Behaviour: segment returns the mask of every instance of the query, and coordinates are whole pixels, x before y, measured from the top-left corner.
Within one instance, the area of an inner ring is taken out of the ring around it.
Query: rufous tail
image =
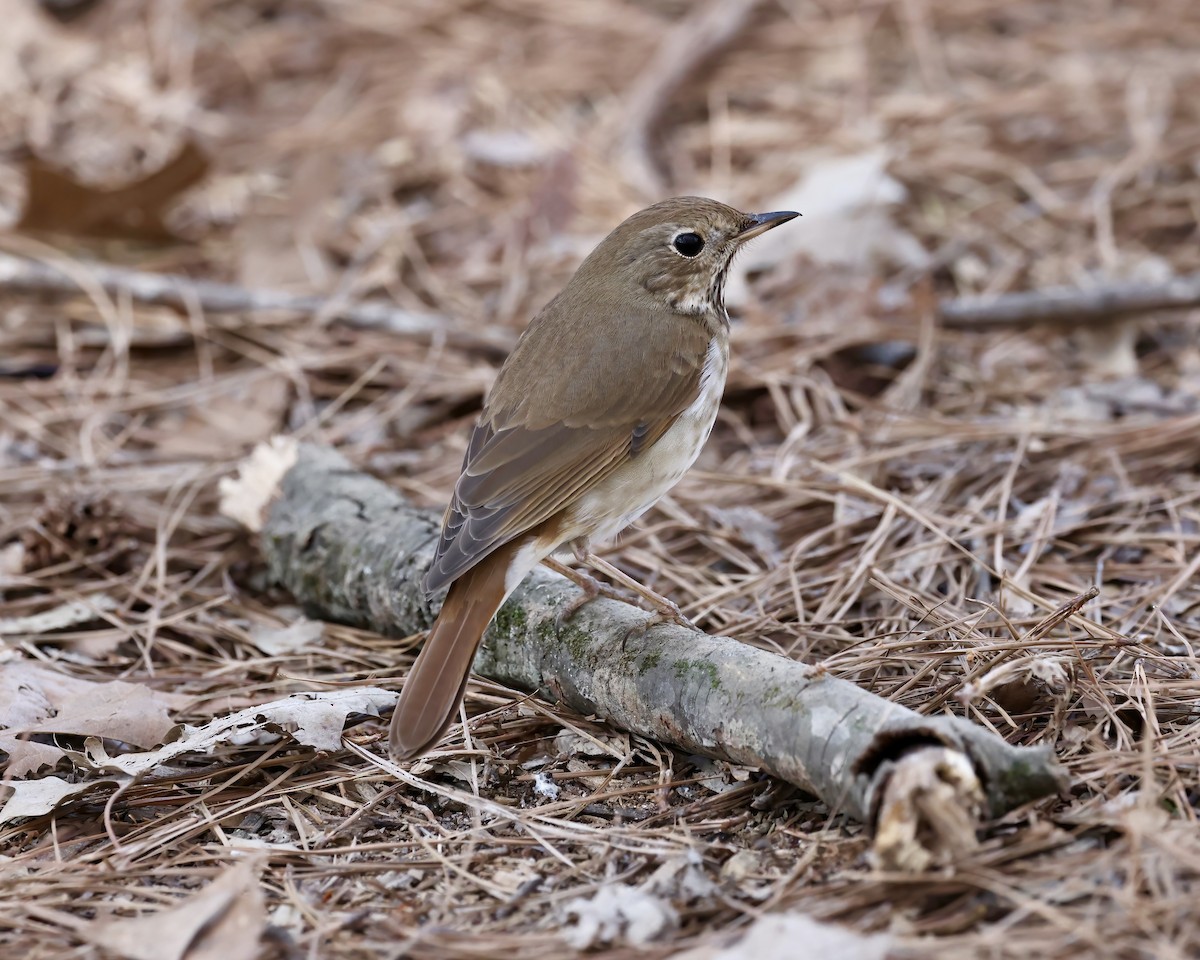
[[[502,548],[484,559],[452,584],[443,606],[403,686],[391,723],[388,752],[395,761],[411,760],[426,752],[436,744],[452,721],[461,701],[474,656],[487,626],[507,595],[506,580],[514,550]]]

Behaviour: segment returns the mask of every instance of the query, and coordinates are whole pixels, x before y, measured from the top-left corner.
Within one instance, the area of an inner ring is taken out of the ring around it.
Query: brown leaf
[[[0,730],[0,749],[8,754],[9,759],[4,769],[6,776],[16,778],[41,769],[54,766],[63,755],[63,751],[55,746],[34,741],[20,739]],[[39,792],[31,800],[35,805],[43,803],[47,794]],[[51,796],[52,805],[61,797]],[[57,778],[47,778],[53,780]]]
[[[45,744],[31,744],[17,738],[21,733],[56,733],[100,737],[147,747],[158,744],[174,725],[167,711],[188,702],[188,697],[157,692],[145,686],[117,681],[100,683],[74,678],[29,662],[18,661],[6,664],[0,674],[0,748],[11,755],[6,772],[9,778],[22,776],[46,763],[55,763],[63,751]]]
[[[208,157],[193,143],[187,140],[177,155],[157,171],[135,182],[111,190],[81,183],[69,173],[55,168],[34,155],[25,162],[26,189],[25,207],[15,229],[19,231],[64,233],[77,236],[159,241],[180,239],[164,223],[166,208],[183,192],[203,179],[209,168]]]
[[[146,916],[99,920],[79,931],[82,938],[129,960],[251,960],[259,954],[259,939],[266,925],[265,901],[257,879],[263,864],[258,863],[240,863],[228,869],[200,891],[173,907]]]
[[[44,815],[54,809],[65,800],[117,786],[112,779],[89,781],[85,783],[73,783],[56,776],[47,776],[37,780],[10,780],[0,783],[0,794],[4,799],[4,806],[0,814],[0,822]]]

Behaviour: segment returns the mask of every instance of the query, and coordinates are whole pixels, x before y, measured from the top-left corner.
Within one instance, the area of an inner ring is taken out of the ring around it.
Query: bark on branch
[[[877,844],[888,865],[918,869],[970,846],[979,814],[995,815],[1060,789],[1063,775],[1048,749],[1011,746],[987,730],[954,716],[924,717],[816,669],[733,640],[674,625],[659,625],[625,642],[627,631],[649,615],[631,604],[602,598],[586,604],[562,626],[557,613],[580,595],[575,584],[541,568],[529,576],[500,611],[474,664],[477,674],[561,701],[576,711],[601,716],[620,728],[696,753],[756,767],[819,795],[829,806],[881,829]],[[437,608],[422,597],[418,584],[432,556],[440,519],[432,512],[411,507],[394,489],[358,471],[330,449],[278,441],[243,464],[240,479],[223,483],[223,511],[255,530],[271,572],[313,615],[404,636],[429,625]],[[956,818],[935,814],[951,797],[961,812]]]

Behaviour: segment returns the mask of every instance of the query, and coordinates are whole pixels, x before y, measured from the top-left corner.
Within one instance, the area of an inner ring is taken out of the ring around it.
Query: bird
[[[532,569],[557,555],[595,561],[590,545],[611,539],[673,487],[696,460],[715,422],[729,366],[729,321],[722,292],[733,256],[746,242],[800,215],[792,211],[747,214],[718,201],[699,197],[678,197],[657,202],[625,219],[594,248],[561,291],[532,319],[500,369],[469,438],[463,465],[444,518],[433,561],[421,585],[428,597],[450,589],[404,684],[390,724],[389,755],[397,762],[413,760],[436,746],[458,710],[478,644],[499,607]],[[678,608],[664,599],[656,606],[678,614]]]

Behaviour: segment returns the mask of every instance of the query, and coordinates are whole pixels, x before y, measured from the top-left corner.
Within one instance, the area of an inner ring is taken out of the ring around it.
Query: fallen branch
[[[1103,284],[1086,288],[1058,288],[1009,294],[995,297],[944,300],[938,305],[941,322],[946,328],[978,331],[1000,328],[1024,328],[1043,325],[1078,325],[1119,320],[1134,314],[1163,310],[1176,310],[1200,307],[1200,273],[1155,284],[1123,283]]]
[[[652,140],[674,94],[683,83],[702,69],[711,73],[713,59],[741,33],[763,0],[711,0],[708,4],[690,12],[666,36],[652,54],[647,66],[635,79],[623,103],[622,116],[622,131],[618,137],[623,168],[628,180],[648,196],[658,198],[666,195],[667,184],[659,164],[654,159]]]
[[[542,568],[527,578],[497,615],[474,666],[479,674],[518,688],[553,696],[576,711],[599,715],[620,728],[696,753],[762,769],[818,795],[832,808],[875,826],[881,810],[888,814],[885,864],[910,869],[949,858],[973,842],[979,814],[996,815],[1061,788],[1063,775],[1048,749],[1015,747],[980,727],[954,716],[923,717],[822,671],[736,641],[667,623],[625,639],[650,614],[618,600],[595,599],[560,626],[558,613],[581,595],[573,582]],[[332,450],[278,439],[243,463],[240,478],[222,482],[222,511],[256,531],[271,574],[314,615],[404,636],[430,625],[435,610],[418,589],[438,535],[438,515],[409,506],[395,490],[356,470]],[[962,812],[955,816],[928,814],[951,796]]]
[[[352,326],[383,329],[403,335],[444,335],[452,342],[462,342],[507,350],[512,344],[512,338],[502,333],[458,330],[447,318],[437,314],[402,310],[382,301],[344,305],[320,296],[295,295],[273,290],[254,290],[232,284],[190,278],[179,275],[148,272],[91,262],[70,260],[52,261],[36,260],[0,252],[0,288],[19,292],[75,295],[99,290],[111,296],[126,296],[135,302],[169,306],[183,310],[199,308],[212,313],[235,312],[281,311],[325,317],[338,317]]]

